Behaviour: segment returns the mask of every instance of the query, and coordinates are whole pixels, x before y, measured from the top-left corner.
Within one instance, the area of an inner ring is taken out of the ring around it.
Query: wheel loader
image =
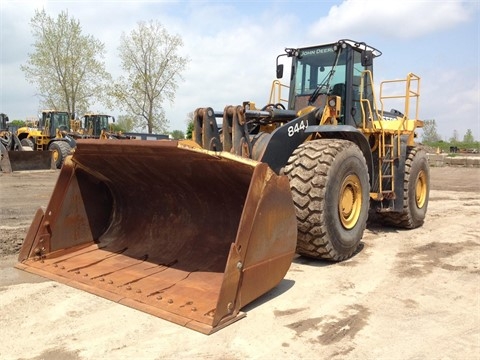
[[[358,252],[369,212],[375,212],[388,225],[411,229],[422,225],[427,210],[429,191],[429,169],[425,154],[415,143],[415,130],[423,124],[418,118],[419,77],[409,73],[405,79],[382,82],[378,97],[374,91],[373,60],[381,55],[380,51],[362,42],[341,40],[333,43],[303,48],[288,48],[277,59],[277,79],[283,78],[283,60],[291,60],[290,85],[274,80],[270,100],[260,109],[251,101],[217,111],[210,107],[197,108],[194,113],[193,141],[117,142],[79,140],[74,155],[66,159],[47,208],[38,210],[23,243],[17,267],[76,287],[160,317],[206,334],[219,330],[244,316],[243,307],[275,287],[286,275],[295,254],[330,261],[343,261]],[[387,111],[389,101],[403,104]],[[280,90],[289,87],[288,99],[283,98]]]
[[[82,120],[84,134],[94,138],[105,139],[117,139],[121,140],[126,139],[134,139],[135,137],[128,135],[123,134],[122,132],[116,131],[113,128],[113,123],[115,122],[115,118],[110,115],[95,113],[87,113],[83,115]]]
[[[65,159],[72,151],[76,147],[76,142],[71,133],[70,124],[70,114],[64,111],[50,110],[43,110],[38,121],[31,121],[17,130],[17,135],[20,140],[22,145],[39,152],[48,151],[52,152],[56,168],[60,169]]]
[[[37,170],[54,169],[53,157],[50,152],[40,153],[31,152],[32,148],[27,146],[23,146],[15,131],[8,126],[9,119],[7,115],[1,112],[0,117],[0,170],[5,173],[11,173],[12,171],[33,170]]]

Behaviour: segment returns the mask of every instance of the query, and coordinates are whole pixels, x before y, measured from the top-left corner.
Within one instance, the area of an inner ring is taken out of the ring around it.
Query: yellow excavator
[[[17,267],[79,288],[207,334],[217,331],[244,316],[242,308],[274,287],[284,278],[296,253],[313,258],[341,262],[358,252],[370,210],[376,212],[386,225],[411,229],[422,225],[427,211],[429,192],[429,169],[425,152],[415,144],[415,130],[423,125],[418,116],[420,78],[410,72],[404,79],[381,82],[379,96],[374,92],[373,62],[382,52],[362,42],[341,40],[333,43],[302,48],[288,48],[277,59],[277,78],[282,79],[284,57],[291,60],[289,86],[274,80],[270,101],[259,109],[252,101],[218,111],[207,106],[194,111],[194,135],[192,141],[109,142],[100,140],[78,140],[76,151],[64,164],[47,208],[38,210],[23,243]],[[392,101],[402,105],[387,110],[386,104]],[[281,89],[289,91],[288,99],[283,99]]]

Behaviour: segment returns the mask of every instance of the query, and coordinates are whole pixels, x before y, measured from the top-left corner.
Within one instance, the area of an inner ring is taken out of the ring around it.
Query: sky
[[[374,75],[377,92],[380,81],[405,78],[410,71],[420,77],[419,119],[436,121],[437,131],[443,140],[448,140],[456,134],[461,141],[469,128],[476,140],[480,140],[479,36],[480,30],[480,0],[335,0],[219,1],[154,1],[108,1],[104,0],[50,1],[43,0],[26,1],[0,0],[0,112],[6,113],[11,120],[36,116],[41,109],[36,87],[28,82],[19,67],[25,64],[33,48],[30,22],[36,9],[44,9],[54,19],[63,10],[80,22],[84,34],[91,34],[106,45],[105,67],[114,78],[121,75],[118,48],[122,33],[128,34],[142,21],[158,20],[170,34],[179,35],[185,44],[178,53],[191,59],[183,76],[185,80],[179,82],[174,103],[164,103],[170,131],[179,130],[186,131],[188,115],[197,108],[209,106],[220,111],[227,105],[238,105],[248,100],[261,107],[267,103],[272,82],[275,78],[275,60],[287,48],[295,48],[335,42],[340,39],[351,39],[364,42],[382,51],[383,55],[375,59]],[[96,107],[89,110],[109,113],[116,116],[121,115],[119,111]]]

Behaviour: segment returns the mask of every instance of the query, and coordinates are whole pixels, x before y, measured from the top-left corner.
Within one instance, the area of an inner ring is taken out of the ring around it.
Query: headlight
[[[329,99],[328,103],[330,107],[335,107],[336,105],[336,99],[334,98],[330,98],[332,99]]]

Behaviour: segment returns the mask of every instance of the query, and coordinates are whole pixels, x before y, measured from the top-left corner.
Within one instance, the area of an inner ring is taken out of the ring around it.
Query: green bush
[[[458,152],[465,150],[472,152],[476,150],[477,153],[480,153],[480,141],[466,142],[462,142],[458,141],[452,142],[447,142],[439,140],[441,141],[429,142],[424,142],[424,145],[437,149],[437,148],[441,150],[441,152],[446,153],[456,153],[452,149],[456,148]]]

